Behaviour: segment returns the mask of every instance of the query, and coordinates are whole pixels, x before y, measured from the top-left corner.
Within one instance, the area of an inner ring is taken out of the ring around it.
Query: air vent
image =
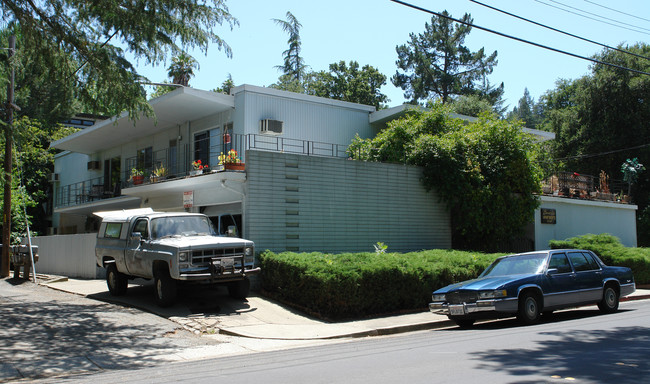
[[[89,161],[87,164],[87,169],[90,170],[99,170],[100,168],[100,161]]]
[[[260,121],[260,132],[264,134],[271,134],[278,135],[283,133],[283,121],[274,120],[268,119],[264,119]]]

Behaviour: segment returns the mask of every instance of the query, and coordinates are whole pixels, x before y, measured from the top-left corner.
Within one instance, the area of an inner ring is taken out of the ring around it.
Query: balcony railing
[[[202,158],[202,163],[213,169],[219,164],[219,154],[226,154],[232,149],[236,150],[242,162],[245,162],[245,150],[250,149],[315,156],[347,158],[347,145],[327,143],[305,140],[291,139],[275,136],[250,134],[248,135],[231,135],[231,143],[224,143],[221,139],[217,141],[211,138],[195,143],[193,152],[188,144],[181,146],[171,147],[147,153],[142,153],[125,159],[124,164],[125,168],[119,173],[119,182],[115,176],[111,182],[105,182],[104,177],[99,177],[68,185],[57,187],[55,195],[55,208],[61,208],[121,196],[121,189],[135,186],[167,181],[189,176],[194,169],[192,164],[195,159]],[[142,174],[142,178],[132,178],[133,168]],[[197,150],[202,147],[203,151]]]
[[[606,201],[613,201],[625,203],[630,203],[631,199],[627,195],[628,185],[625,181],[611,179],[606,175],[602,173],[599,177],[571,172],[560,172],[545,180],[542,185],[542,191],[544,195],[548,195],[571,198]]]

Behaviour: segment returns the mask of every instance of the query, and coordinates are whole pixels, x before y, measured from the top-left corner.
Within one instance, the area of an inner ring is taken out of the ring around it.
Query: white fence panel
[[[39,246],[39,261],[34,265],[37,273],[60,275],[75,278],[84,278],[93,279],[97,277],[97,271],[94,252],[96,241],[96,234],[93,233],[89,234],[62,235],[50,236],[41,236],[32,238],[32,244]]]

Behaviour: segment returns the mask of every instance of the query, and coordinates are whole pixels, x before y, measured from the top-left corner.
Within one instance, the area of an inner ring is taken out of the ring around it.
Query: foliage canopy
[[[404,117],[389,123],[387,128],[372,139],[355,138],[348,151],[353,158],[369,161],[402,162],[423,167],[422,182],[427,189],[432,190],[447,204],[451,212],[455,248],[493,250],[498,243],[507,241],[517,236],[532,217],[538,201],[535,195],[539,193],[541,174],[535,162],[536,151],[531,137],[523,132],[519,123],[500,120],[489,114],[482,114],[476,122],[467,122],[450,117],[449,108],[438,103],[426,111],[414,109]]]
[[[398,69],[392,80],[394,85],[403,89],[405,98],[409,99],[416,105],[418,101],[432,99],[437,96],[441,99],[443,104],[447,103],[454,95],[465,95],[474,94],[476,87],[476,82],[481,81],[492,72],[493,68],[497,63],[497,51],[487,56],[482,48],[474,53],[464,45],[464,40],[471,30],[471,26],[456,23],[447,18],[434,15],[430,23],[425,23],[425,31],[420,34],[410,33],[410,42],[396,47],[398,58],[396,62]],[[470,14],[465,14],[461,20],[471,25],[472,21]],[[443,16],[450,16],[445,10]]]

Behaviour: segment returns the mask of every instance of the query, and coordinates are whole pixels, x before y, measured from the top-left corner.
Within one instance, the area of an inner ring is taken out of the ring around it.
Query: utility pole
[[[14,69],[12,59],[15,49],[15,35],[9,36],[9,47],[8,60],[10,68],[9,81],[7,92],[7,123],[5,126],[5,148],[4,171],[3,227],[2,242],[2,255],[1,262],[0,277],[5,277],[9,276],[10,270],[9,266],[10,262],[11,208],[12,158],[12,141],[14,101]]]

